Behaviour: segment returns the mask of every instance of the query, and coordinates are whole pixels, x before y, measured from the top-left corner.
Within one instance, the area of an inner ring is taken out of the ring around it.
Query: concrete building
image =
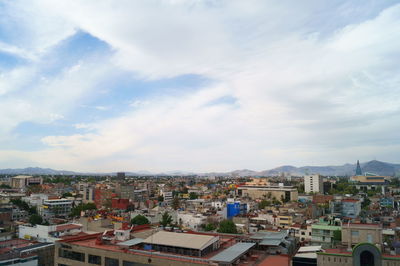
[[[308,175],[304,176],[304,188],[306,193],[323,193],[323,180],[322,176],[318,174],[313,174],[315,175]]]
[[[178,224],[183,226],[188,229],[197,230],[199,230],[202,224],[206,224],[207,220],[207,217],[202,215],[202,214],[191,213],[183,212],[178,212],[177,215],[177,220]]]
[[[55,261],[55,265],[73,265],[77,266],[90,265],[120,265],[124,266],[143,265],[175,265],[179,266],[190,265],[198,265],[211,264],[212,261],[220,261],[217,256],[210,258],[205,256],[211,254],[220,253],[216,250],[220,249],[219,236],[215,236],[203,234],[197,234],[177,233],[162,231],[154,232],[150,229],[148,230],[134,233],[135,237],[124,241],[117,241],[114,232],[77,237],[77,238],[61,240],[56,242]],[[238,252],[228,257],[224,255],[224,259],[234,260],[239,258],[246,252]]]
[[[43,184],[43,180],[42,177],[37,177],[20,175],[11,178],[11,187],[14,188],[23,189],[27,187],[28,186],[35,185],[39,185]]]
[[[178,233],[164,231],[160,231],[156,233],[143,240],[143,245],[150,245],[153,250],[159,251],[176,253],[184,255],[202,257],[218,249],[220,244],[219,241],[219,237],[215,236],[194,234]]]
[[[347,246],[349,250],[353,247],[359,243],[370,243],[375,245],[380,248],[382,247],[382,224],[355,224],[349,223],[343,225],[341,231],[342,240],[342,244]]]
[[[18,230],[18,237],[22,239],[33,240],[40,242],[54,242],[64,236],[70,235],[74,235],[79,234],[82,230],[82,224],[61,224],[59,225],[33,225],[35,226],[29,225],[19,225]]]
[[[320,245],[324,248],[328,248],[333,246],[335,241],[334,240],[335,232],[339,231],[340,232],[342,228],[340,220],[333,220],[325,221],[321,219],[318,223],[314,224],[311,225],[311,241],[312,245]]]
[[[72,205],[73,201],[68,199],[47,199],[49,200],[44,200],[42,206],[40,206],[38,210],[40,215],[45,219],[47,219],[55,217],[66,217],[70,215],[72,209]]]
[[[263,199],[269,196],[270,194],[271,198],[276,198],[277,200],[294,201],[298,201],[298,193],[297,189],[291,186],[282,186],[284,185],[276,186],[250,186],[244,185],[242,186],[238,186],[236,190],[237,195],[241,197],[248,197],[252,199]]]
[[[348,266],[400,266],[400,255],[391,255],[382,253],[379,248],[372,244],[368,243],[360,243],[351,250],[335,249],[329,249],[322,252],[317,253],[317,266],[335,266],[339,265]]]
[[[334,215],[339,215],[344,217],[353,218],[357,218],[361,211],[361,201],[357,199],[343,199],[341,200],[335,201],[331,201],[330,204],[331,213]]]
[[[277,225],[282,228],[287,229],[293,224],[293,219],[292,215],[288,214],[280,214],[276,217],[278,218],[277,220],[278,224]]]
[[[82,196],[82,202],[86,204],[89,203],[94,203],[95,197],[95,188],[90,186],[85,186],[83,187]]]
[[[10,239],[12,240],[0,241],[0,265],[30,266],[54,266],[54,243],[38,243],[33,241],[18,239]]]

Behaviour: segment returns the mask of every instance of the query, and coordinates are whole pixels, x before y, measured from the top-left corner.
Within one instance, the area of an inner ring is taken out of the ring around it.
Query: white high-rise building
[[[308,175],[304,176],[304,182],[305,192],[308,193],[323,193],[323,178],[319,174],[315,174],[313,175]]]

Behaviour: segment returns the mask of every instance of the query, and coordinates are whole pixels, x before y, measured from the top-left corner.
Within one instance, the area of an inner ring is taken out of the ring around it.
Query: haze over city
[[[246,168],[258,171],[284,165],[336,165],[374,160],[398,163],[400,119],[399,61],[400,33],[400,5],[395,1],[187,1],[183,0],[147,1],[16,1],[0,1],[0,168],[46,167],[78,171],[127,171],[146,170],[156,172],[178,170],[198,172],[227,171]]]

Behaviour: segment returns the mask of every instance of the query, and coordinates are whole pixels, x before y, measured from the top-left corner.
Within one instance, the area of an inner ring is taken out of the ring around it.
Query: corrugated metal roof
[[[250,237],[252,239],[283,239],[288,236],[288,232],[287,230],[283,230],[279,232],[258,232]]]
[[[209,259],[212,261],[222,262],[227,263],[231,263],[245,253],[255,245],[255,243],[249,243],[239,242],[216,255]]]
[[[278,245],[282,243],[282,240],[278,239],[266,239],[262,240],[259,244],[259,245],[268,246],[280,246]]]
[[[131,246],[136,245],[143,242],[144,239],[140,238],[135,238],[125,241],[117,243],[117,245],[124,246]]]

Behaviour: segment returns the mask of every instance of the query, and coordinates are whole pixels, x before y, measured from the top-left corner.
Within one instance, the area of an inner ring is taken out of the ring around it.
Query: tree
[[[42,217],[40,215],[36,214],[32,214],[29,219],[29,223],[33,224],[31,225],[41,224],[43,221]]]
[[[157,200],[160,202],[163,202],[164,200],[164,199],[163,195],[159,195]]]
[[[166,210],[163,214],[159,223],[164,227],[166,227],[166,226],[171,224],[172,222],[172,216],[170,215],[169,214]]]
[[[11,189],[11,186],[3,183],[4,184],[0,184],[0,188],[5,189]]]
[[[214,231],[216,229],[215,225],[214,225],[210,223],[204,226],[204,228],[205,231]]]
[[[80,216],[81,212],[81,211],[92,210],[97,209],[96,205],[93,203],[89,203],[85,204],[80,204],[74,207],[71,212],[71,216]]]
[[[63,194],[62,197],[63,198],[72,197],[73,195],[69,192],[67,192]]]
[[[150,224],[150,222],[145,216],[138,214],[140,215],[135,216],[132,220],[131,218],[131,224],[138,225]]]
[[[263,200],[258,204],[258,208],[261,209],[265,209],[265,207],[270,206],[271,206],[271,201],[267,200]]]
[[[177,210],[180,206],[180,202],[178,197],[176,196],[175,196],[172,202],[172,206],[174,210]]]
[[[190,192],[189,194],[189,198],[192,200],[199,198],[198,197],[197,193],[193,192]]]
[[[220,233],[226,233],[237,234],[237,229],[235,224],[230,220],[223,220],[219,225],[219,227],[217,231]]]

